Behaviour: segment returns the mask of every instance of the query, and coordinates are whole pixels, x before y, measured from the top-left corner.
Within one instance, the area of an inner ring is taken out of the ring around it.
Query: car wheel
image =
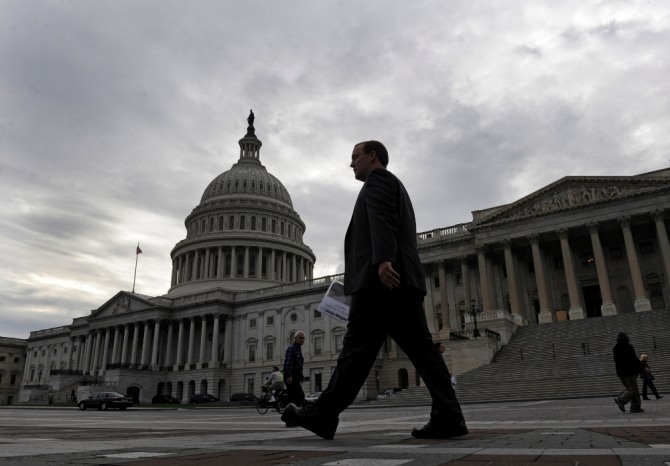
[[[118,408],[123,411],[124,409],[125,411],[127,407],[123,406],[123,407]]]
[[[86,405],[82,402],[83,403],[79,403],[79,409],[82,411],[86,410]]]
[[[108,406],[107,403],[102,403],[101,406],[101,410],[105,411],[108,410]]]

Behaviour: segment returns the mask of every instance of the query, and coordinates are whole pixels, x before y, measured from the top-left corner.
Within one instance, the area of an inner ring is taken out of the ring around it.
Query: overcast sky
[[[418,1],[276,1],[135,0],[117,1],[2,0],[0,10],[0,336],[27,338],[30,331],[70,324],[73,318],[87,315],[120,291],[132,289],[136,242],[141,244],[135,291],[152,296],[168,292],[171,274],[170,250],[185,237],[184,219],[197,204],[210,181],[236,163],[249,109],[254,109],[256,134],[262,140],[261,163],[284,183],[307,229],[303,240],[316,253],[315,277],[343,272],[343,238],[359,185],[348,166],[354,143],[373,138],[385,142],[390,154],[389,168],[403,180],[414,201],[419,232],[470,221],[472,211],[509,203],[567,175],[631,175],[670,166],[670,3],[665,0],[625,1]]]

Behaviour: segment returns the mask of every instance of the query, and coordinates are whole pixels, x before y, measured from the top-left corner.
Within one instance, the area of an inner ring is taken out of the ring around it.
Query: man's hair
[[[627,334],[624,332],[618,332],[617,337],[617,342],[627,343],[629,342],[629,338]]]
[[[273,366],[272,368],[273,370],[273,371],[277,372],[275,371],[279,371],[279,367],[277,366]]]
[[[380,162],[384,167],[387,167],[389,160],[389,156],[386,148],[381,142],[373,140],[369,140],[358,144],[363,144],[363,151],[366,155],[372,152],[375,152],[376,156]]]
[[[306,337],[305,336],[305,335],[303,331],[297,331],[294,336],[294,339],[296,339],[300,336]]]

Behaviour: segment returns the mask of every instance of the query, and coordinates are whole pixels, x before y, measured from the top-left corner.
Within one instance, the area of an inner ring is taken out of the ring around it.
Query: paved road
[[[335,440],[325,441],[300,428],[286,429],[275,412],[261,416],[254,409],[242,408],[162,410],[130,409],[124,412],[47,408],[0,408],[0,466],[11,465],[116,464],[149,466],[198,465],[310,465],[385,466],[405,465],[427,466],[448,464],[473,466],[484,465],[577,465],[581,466],[640,465],[670,465],[670,396],[661,400],[645,402],[643,414],[620,413],[611,398],[464,405],[464,410],[470,431],[469,436],[450,440],[417,440],[408,435],[413,426],[420,426],[427,420],[429,406],[371,408],[358,406],[343,412]]]

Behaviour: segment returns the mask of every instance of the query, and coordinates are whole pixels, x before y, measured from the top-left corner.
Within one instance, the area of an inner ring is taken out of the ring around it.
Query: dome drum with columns
[[[205,190],[199,204],[186,219],[187,238],[176,245],[171,254],[173,266],[170,295],[178,295],[220,286],[238,290],[251,290],[278,284],[304,281],[312,278],[315,257],[310,248],[303,243],[305,225],[295,211],[289,194],[283,184],[260,163],[260,149],[262,142],[256,138],[251,115],[245,138],[240,139],[240,158],[232,168],[216,177]]]

